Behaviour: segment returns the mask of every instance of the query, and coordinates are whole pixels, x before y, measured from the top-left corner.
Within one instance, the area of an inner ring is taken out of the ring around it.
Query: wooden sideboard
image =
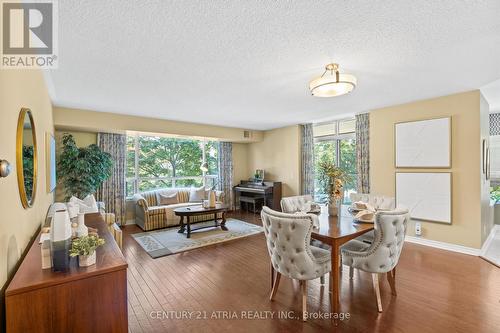
[[[62,332],[128,332],[127,295],[127,264],[119,248],[99,213],[85,215],[85,225],[98,229],[99,236],[105,239],[106,243],[97,249],[96,253],[97,257],[95,265],[85,268],[78,267],[76,258],[71,258],[71,269],[66,273],[54,272],[50,269],[41,270],[41,254],[39,240],[40,234],[31,247],[5,292],[6,314],[6,323],[7,333],[22,332],[45,332],[49,333]]]

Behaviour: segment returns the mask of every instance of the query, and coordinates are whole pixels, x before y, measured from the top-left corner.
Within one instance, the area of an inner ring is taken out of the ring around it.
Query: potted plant
[[[96,264],[96,248],[104,244],[105,240],[95,235],[89,235],[73,239],[70,251],[70,256],[74,257],[78,256],[79,267],[85,267]]]
[[[321,190],[326,196],[324,200],[328,207],[328,211],[329,215],[336,216],[338,215],[338,210],[343,198],[343,188],[344,184],[350,181],[350,178],[345,171],[336,166],[332,161],[319,161],[317,169],[317,179]]]
[[[83,198],[90,194],[95,193],[98,188],[104,181],[110,177],[112,170],[113,162],[110,154],[102,151],[97,145],[93,144],[86,147],[78,147],[72,135],[65,132],[62,139],[63,146],[58,163],[57,175],[61,179],[64,186],[66,200],[69,200],[73,195],[79,198]]]
[[[494,223],[499,223],[500,211],[500,186],[495,186],[491,188],[490,189],[490,197],[494,208]]]

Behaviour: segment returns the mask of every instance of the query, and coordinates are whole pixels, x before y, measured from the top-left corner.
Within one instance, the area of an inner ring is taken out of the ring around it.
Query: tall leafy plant
[[[98,188],[106,179],[110,177],[112,170],[113,162],[110,154],[102,151],[97,145],[93,144],[86,147],[78,147],[75,142],[74,138],[71,134],[65,133],[62,140],[63,147],[59,158],[57,171],[65,189],[65,196],[67,201],[73,195],[79,198],[95,193]]]

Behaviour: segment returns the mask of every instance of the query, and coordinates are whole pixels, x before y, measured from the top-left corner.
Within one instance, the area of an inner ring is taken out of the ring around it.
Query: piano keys
[[[256,182],[252,180],[246,181],[242,180],[240,184],[233,187],[235,202],[235,208],[240,207],[240,201],[239,199],[241,196],[253,198],[262,198],[265,205],[277,211],[281,211],[280,203],[282,196],[282,183],[278,182],[266,181]]]

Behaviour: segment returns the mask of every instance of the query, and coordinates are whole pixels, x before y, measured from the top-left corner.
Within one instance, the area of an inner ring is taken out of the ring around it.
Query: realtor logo
[[[37,2],[25,3],[2,2],[2,55],[1,68],[57,68],[57,58],[56,54],[57,46],[57,33],[56,29],[57,25],[57,7],[55,1],[41,1]]]

